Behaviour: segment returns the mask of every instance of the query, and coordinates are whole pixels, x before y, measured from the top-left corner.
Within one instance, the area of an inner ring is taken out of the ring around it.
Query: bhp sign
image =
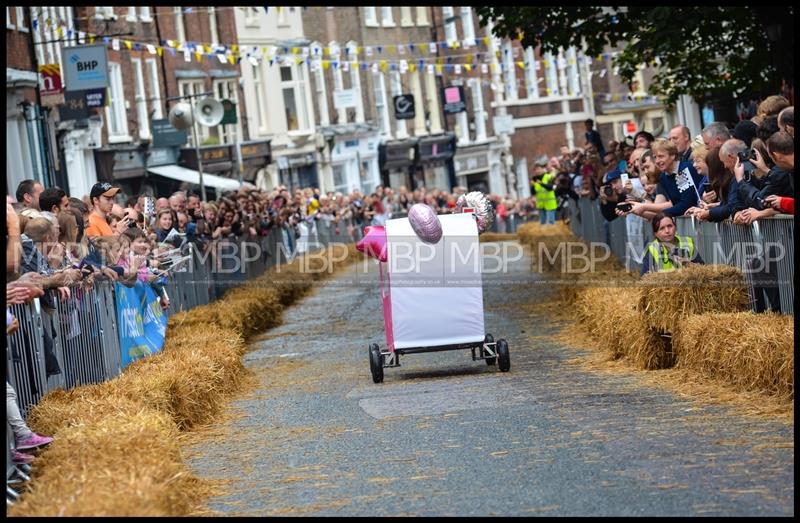
[[[66,91],[79,91],[97,89],[104,89],[109,87],[109,80],[107,56],[107,50],[104,44],[80,46],[68,48],[67,60],[64,62],[66,87]]]

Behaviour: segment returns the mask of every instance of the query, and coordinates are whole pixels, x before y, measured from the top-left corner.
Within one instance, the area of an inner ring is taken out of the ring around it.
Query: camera
[[[633,206],[632,203],[631,203],[625,202],[627,203],[622,203],[617,206],[620,211],[625,212],[629,212],[631,211]]]
[[[608,197],[612,196],[616,193],[615,192],[612,186],[608,185],[604,185],[602,189],[603,189],[603,193]]]
[[[755,149],[747,149],[738,153],[737,154],[740,163],[744,163],[750,160],[756,160]]]

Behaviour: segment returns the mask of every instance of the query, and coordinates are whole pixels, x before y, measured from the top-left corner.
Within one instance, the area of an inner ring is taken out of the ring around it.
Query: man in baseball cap
[[[107,218],[107,214],[111,212],[114,202],[113,198],[120,189],[106,182],[94,184],[90,192],[90,198],[93,206],[93,210],[89,217],[89,224],[84,233],[89,237],[110,236],[121,234],[122,230],[114,231],[108,223]],[[119,223],[124,225],[127,229],[127,223],[123,219]],[[118,228],[123,227],[118,224]]]

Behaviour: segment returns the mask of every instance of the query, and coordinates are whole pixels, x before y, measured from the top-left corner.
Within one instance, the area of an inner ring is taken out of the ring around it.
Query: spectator
[[[692,237],[676,236],[676,225],[673,217],[658,212],[651,221],[653,233],[656,238],[647,246],[647,252],[642,265],[641,274],[643,275],[649,272],[664,272],[678,269],[688,262],[695,263],[705,263],[696,251]]]
[[[760,139],[765,142],[774,134],[780,131],[778,120],[777,116],[767,116],[763,118],[763,119],[761,124],[757,127],[756,132],[756,137]]]
[[[619,215],[615,212],[618,204],[625,200],[623,185],[621,179],[621,173],[617,170],[612,170],[603,178],[603,184],[600,189],[599,195],[600,203],[600,210],[605,220],[609,222],[615,220]]]
[[[793,106],[784,109],[779,113],[778,118],[778,124],[781,131],[785,131],[794,139],[793,118]]]
[[[14,437],[14,450],[12,458],[14,463],[30,463],[34,460],[33,456],[23,451],[34,449],[48,445],[54,441],[53,437],[42,436],[32,431],[22,418],[18,405],[16,393],[13,387],[7,381],[7,424],[11,427]],[[7,312],[7,335],[13,334],[18,327],[15,327],[17,319],[13,318],[9,325],[9,319],[10,313]]]
[[[670,130],[669,135],[669,140],[677,147],[680,162],[691,162],[691,155],[692,151],[690,147],[691,141],[691,134],[688,127],[681,125],[677,125]]]
[[[709,150],[717,147],[721,147],[724,142],[731,138],[731,135],[728,129],[723,123],[717,122],[713,122],[704,128],[701,133],[702,138],[705,145]]]
[[[736,223],[748,224],[757,219],[770,216],[777,212],[773,207],[765,202],[766,197],[772,195],[783,197],[789,197],[794,195],[793,173],[793,161],[794,139],[787,133],[782,131],[773,135],[766,144],[768,157],[774,161],[774,165],[765,176],[760,176],[766,166],[762,153],[758,148],[754,148],[756,159],[751,162],[757,166],[756,176],[748,175],[738,158],[734,166],[734,171],[737,181],[740,185],[739,196],[744,209],[733,218]]]
[[[732,133],[732,137],[741,141],[744,142],[747,147],[750,147],[753,140],[756,136],[759,128],[751,121],[747,120],[743,120],[736,125]]]
[[[175,191],[170,197],[168,201],[170,209],[175,213],[180,212],[186,212],[186,197],[184,191]]]
[[[661,173],[656,194],[664,197],[653,203],[635,203],[631,211],[635,214],[646,217],[645,212],[662,212],[668,216],[682,216],[690,207],[698,205],[702,183],[701,178],[692,164],[679,161],[677,149],[673,143],[663,139],[658,139],[653,142],[651,149],[655,165]]]
[[[598,131],[593,129],[594,123],[593,119],[588,119],[584,121],[585,129],[585,135],[586,143],[593,145],[597,153],[601,158],[605,156],[605,148],[603,144],[603,141]]]
[[[707,153],[705,161],[707,168],[708,184],[713,194],[718,195],[718,201],[710,201],[704,198],[699,207],[691,207],[686,214],[694,217],[701,221],[720,222],[730,217],[739,210],[738,185],[732,171],[724,164],[722,159],[723,155],[721,150],[715,148]]]
[[[651,145],[655,138],[652,134],[643,130],[638,132],[634,136],[634,147],[637,148],[649,149]]]
[[[155,229],[156,237],[157,241],[162,243],[166,241],[170,233],[173,229],[173,214],[171,210],[167,209],[163,209],[157,213]],[[176,247],[180,244],[179,240],[176,245]],[[171,243],[175,243],[174,239]]]
[[[770,195],[765,198],[766,204],[770,205],[774,209],[779,211],[783,213],[790,214],[794,215],[794,197],[783,197],[775,195]]]
[[[16,191],[16,196],[17,202],[21,203],[24,209],[20,214],[28,218],[33,218],[38,217],[40,208],[39,203],[39,196],[44,190],[43,185],[37,181],[28,179],[20,182]]]
[[[88,221],[89,225],[84,232],[89,238],[119,234],[126,228],[119,224],[117,229],[112,229],[107,220],[113,208],[114,203],[113,198],[120,190],[118,187],[114,187],[108,183],[97,183],[91,188],[90,196],[93,208]]]
[[[757,115],[753,119],[755,124],[760,126],[764,120],[766,118],[770,116],[776,116],[784,109],[791,105],[789,101],[784,97],[779,95],[772,95],[763,100],[758,106]]]

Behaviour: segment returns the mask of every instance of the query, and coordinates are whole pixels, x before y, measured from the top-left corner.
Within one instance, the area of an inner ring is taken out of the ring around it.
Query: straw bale
[[[670,346],[659,333],[649,327],[636,307],[638,296],[638,289],[630,287],[590,287],[578,291],[575,303],[575,311],[579,321],[587,327],[603,349],[607,351],[611,359],[625,358],[641,369],[660,369],[670,367],[674,362]]]
[[[487,233],[480,234],[479,238],[479,242],[483,243],[488,242],[514,241],[518,239],[517,233]]]
[[[126,396],[118,394],[118,390],[113,381],[83,386],[68,390],[58,389],[48,392],[30,411],[27,420],[29,427],[37,433],[48,435],[56,435],[66,428],[76,425],[93,425],[104,419],[127,415],[142,410],[141,403],[130,401]]]
[[[45,516],[155,516],[185,515],[196,509],[202,498],[210,493],[208,483],[194,477],[183,463],[177,437],[177,430],[167,415],[146,409],[132,414],[128,413],[66,428],[60,432],[54,443],[38,457],[30,491],[9,511],[10,515]]]
[[[758,314],[750,312],[736,313],[714,313],[693,315],[682,319],[673,340],[678,368],[691,369],[706,377],[730,383],[737,391],[759,392],[793,401],[794,383],[794,315]]]
[[[641,282],[642,288],[638,308],[644,315],[648,324],[654,329],[669,333],[677,332],[679,320],[693,314],[739,312],[748,309],[749,298],[744,276],[738,268],[724,265],[706,265],[690,264],[682,269],[668,272],[649,273],[642,277]]]

